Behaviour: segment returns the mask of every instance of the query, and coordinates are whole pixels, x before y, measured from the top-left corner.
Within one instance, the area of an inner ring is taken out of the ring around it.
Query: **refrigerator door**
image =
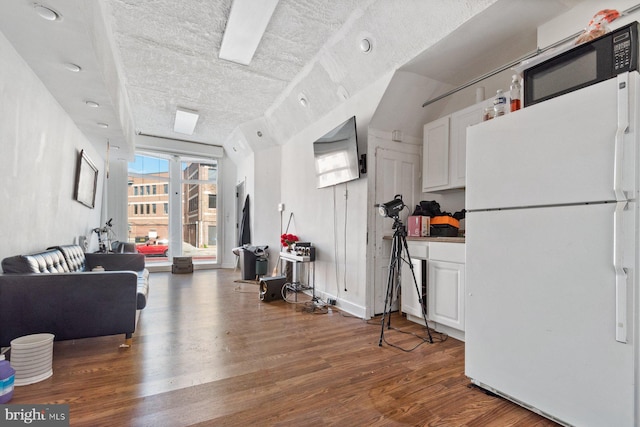
[[[614,179],[616,160],[616,138],[620,118],[625,121],[620,132],[620,150],[617,157],[622,172],[621,186],[625,193],[622,198],[630,198],[635,191],[635,117],[630,112],[635,110],[636,97],[629,96],[637,86],[638,72],[623,75],[629,77],[623,88],[615,78],[468,128],[467,133],[467,169],[466,210],[472,210],[527,206],[535,206],[616,200]]]
[[[624,301],[623,317],[617,320],[615,274],[612,260],[614,203],[604,204],[473,212],[467,214],[466,305],[466,373],[474,382],[561,422],[579,426],[634,426],[634,344],[616,342],[616,322],[633,320],[632,300]],[[626,270],[631,278],[635,261],[634,232],[622,245]],[[635,205],[630,203],[622,218],[628,230],[635,230]],[[629,295],[633,295],[633,282],[629,279],[626,286]]]

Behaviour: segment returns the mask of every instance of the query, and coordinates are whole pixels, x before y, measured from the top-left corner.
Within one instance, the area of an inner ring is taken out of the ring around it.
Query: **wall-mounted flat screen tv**
[[[360,178],[359,158],[358,151],[356,125],[355,115],[314,142],[313,146],[317,179],[317,187],[322,188],[354,180]]]

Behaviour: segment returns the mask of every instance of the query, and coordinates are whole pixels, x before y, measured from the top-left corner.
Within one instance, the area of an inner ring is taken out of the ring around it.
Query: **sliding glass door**
[[[134,162],[129,163],[128,215],[129,241],[135,243],[138,251],[145,254],[148,263],[169,263],[172,257],[181,256],[190,256],[197,263],[218,264],[218,235],[220,231],[218,227],[218,161],[213,159],[189,159],[176,156],[165,156],[145,153],[136,155]]]
[[[181,163],[182,177],[182,195],[183,199],[182,206],[183,210],[182,217],[183,255],[213,262],[217,261],[217,223],[217,161],[210,161],[206,163],[185,161]]]

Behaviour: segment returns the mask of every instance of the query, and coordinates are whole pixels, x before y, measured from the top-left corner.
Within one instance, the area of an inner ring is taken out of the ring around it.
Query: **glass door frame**
[[[216,185],[216,196],[217,200],[216,209],[216,252],[215,259],[198,260],[194,255],[194,264],[198,264],[203,268],[217,268],[221,266],[221,255],[222,251],[220,247],[222,232],[220,218],[221,185],[220,178],[221,158],[208,158],[200,156],[188,156],[155,152],[151,150],[141,150],[136,152],[136,155],[162,159],[168,161],[169,176],[168,215],[168,228],[169,232],[168,241],[168,257],[167,261],[154,262],[153,265],[171,265],[174,257],[179,256],[192,256],[191,254],[183,255],[183,219],[184,206],[183,189],[185,185],[192,184],[202,185],[210,182],[185,179],[182,175],[182,162],[188,162],[208,164],[215,163],[217,168]],[[181,248],[177,252],[175,248]]]

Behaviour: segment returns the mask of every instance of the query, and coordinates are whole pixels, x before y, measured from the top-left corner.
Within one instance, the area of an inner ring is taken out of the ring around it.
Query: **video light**
[[[391,217],[393,218],[398,217],[399,213],[405,206],[401,195],[396,195],[393,200],[378,205],[379,212],[381,216],[386,217]]]

